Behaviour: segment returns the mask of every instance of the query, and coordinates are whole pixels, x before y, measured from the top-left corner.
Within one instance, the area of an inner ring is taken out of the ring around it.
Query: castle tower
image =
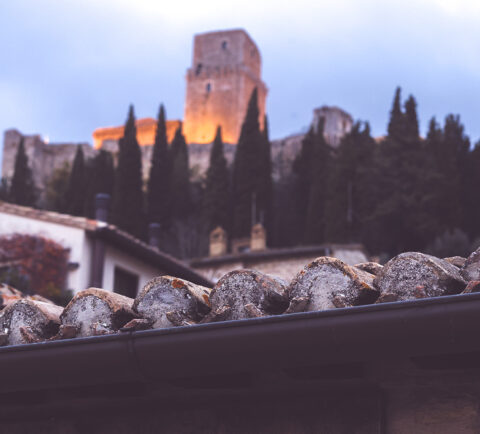
[[[267,89],[261,78],[261,56],[256,44],[244,30],[234,30],[210,32],[196,35],[194,39],[194,48],[192,66],[188,69],[186,78],[187,84],[184,123],[184,133],[188,143],[212,143],[217,126],[221,124],[224,143],[237,143],[250,96],[254,88],[257,86],[260,117],[259,121],[262,127],[265,111],[265,104]]]

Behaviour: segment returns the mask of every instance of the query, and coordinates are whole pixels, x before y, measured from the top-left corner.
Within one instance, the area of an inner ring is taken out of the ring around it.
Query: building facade
[[[147,281],[154,277],[165,274],[183,275],[184,278],[208,286],[209,281],[182,262],[141,241],[111,225],[106,222],[20,206],[0,201],[0,237],[21,234],[37,236],[52,240],[64,247],[69,253],[69,263],[66,288],[76,293],[91,286],[99,287],[134,297]]]

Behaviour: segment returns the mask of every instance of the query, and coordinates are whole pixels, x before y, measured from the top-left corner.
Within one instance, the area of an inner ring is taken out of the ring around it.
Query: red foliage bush
[[[61,291],[65,286],[69,256],[69,250],[52,240],[39,236],[19,234],[14,234],[0,237],[0,262],[9,263],[9,267],[15,267],[18,273],[28,279],[28,292],[42,295],[46,297],[53,296],[52,291],[57,292]]]

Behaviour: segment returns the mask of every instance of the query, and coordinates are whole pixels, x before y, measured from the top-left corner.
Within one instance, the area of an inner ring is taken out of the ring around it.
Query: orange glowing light
[[[156,128],[157,121],[152,118],[144,118],[136,120],[135,124],[137,129],[137,140],[140,146],[153,145],[155,140]],[[96,129],[93,134],[94,149],[100,149],[105,140],[118,140],[124,136],[124,126],[116,126],[114,127],[104,127]],[[171,142],[177,129],[182,122],[178,120],[166,120],[166,133],[168,142]]]

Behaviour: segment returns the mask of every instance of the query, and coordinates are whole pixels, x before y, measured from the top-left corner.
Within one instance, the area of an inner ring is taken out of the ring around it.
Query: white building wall
[[[69,272],[67,278],[67,288],[77,292],[88,287],[90,272],[90,251],[89,240],[86,239],[85,230],[63,225],[4,213],[0,213],[0,235],[24,234],[40,236],[50,239],[60,244],[65,248],[70,249],[69,261],[80,264],[78,268]]]
[[[158,268],[149,265],[129,255],[114,247],[106,245],[105,254],[105,259],[103,277],[103,289],[112,291],[114,282],[114,273],[115,265],[131,273],[139,276],[139,286],[137,289],[137,293],[146,283],[146,282],[154,277],[164,274],[164,272]]]

